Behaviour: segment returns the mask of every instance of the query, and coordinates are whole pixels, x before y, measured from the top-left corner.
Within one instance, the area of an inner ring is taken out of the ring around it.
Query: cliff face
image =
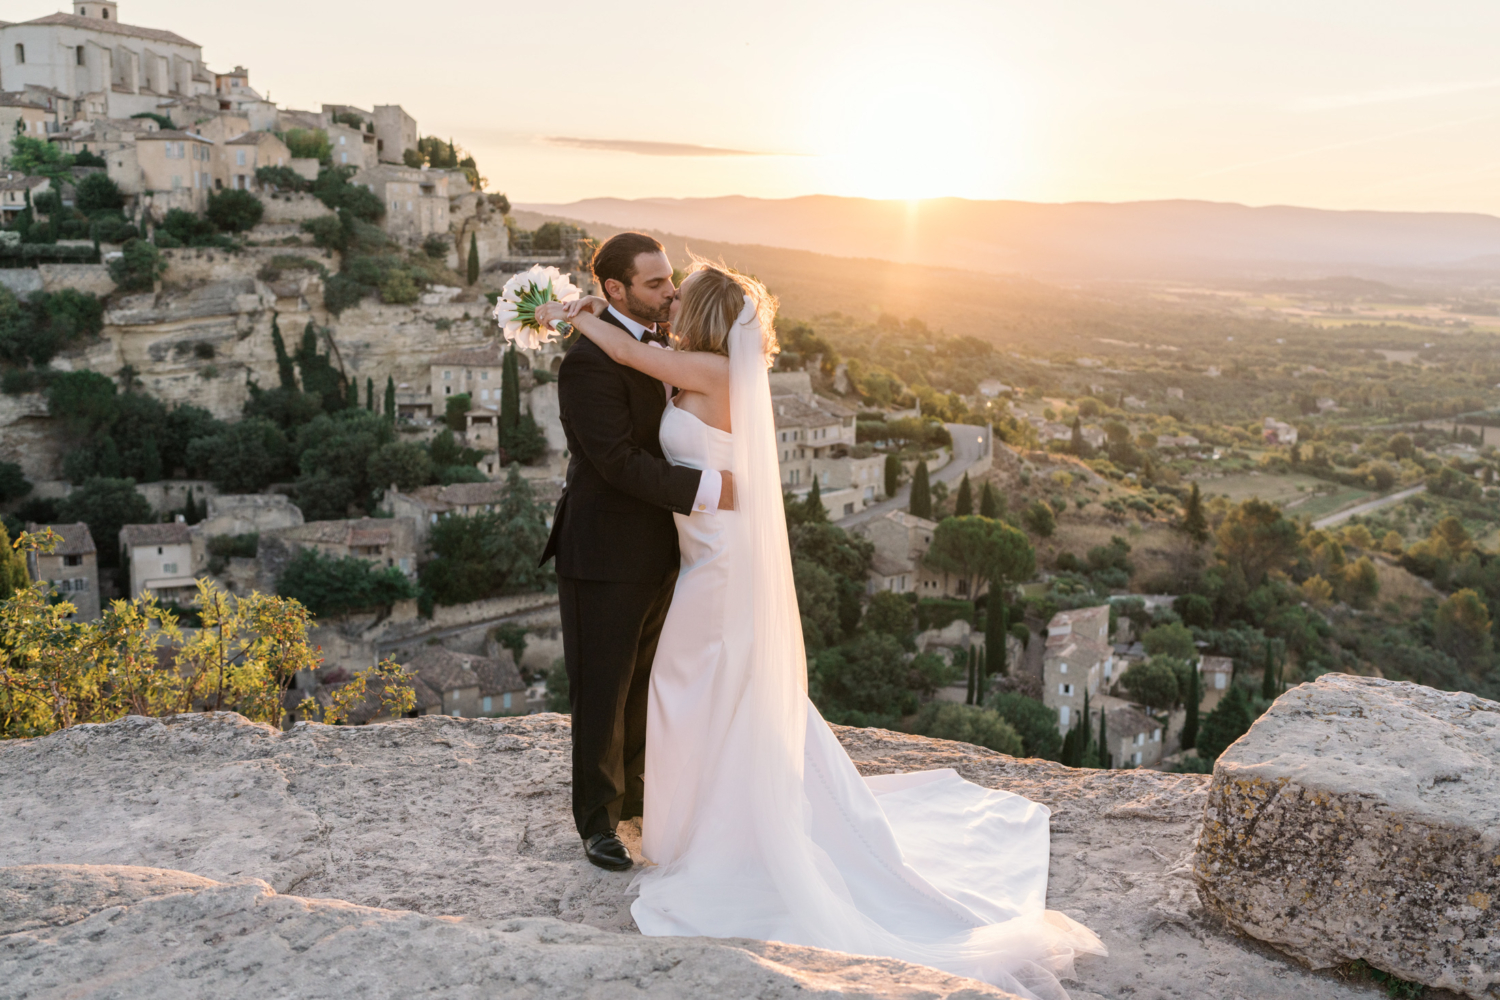
[[[556,714],[486,721],[435,717],[364,727],[299,726],[283,734],[228,714],[123,720],[0,745],[0,980],[36,984],[36,995],[51,996],[69,982],[86,983],[71,996],[104,996],[111,991],[187,995],[184,985],[246,995],[317,982],[320,996],[410,995],[420,983],[443,983],[460,995],[577,996],[627,980],[649,995],[789,996],[793,990],[889,997],[1000,996],[986,987],[897,963],[756,943],[640,938],[628,914],[630,875],[604,872],[585,863],[569,816],[569,720]],[[1142,771],[1077,771],[1045,762],[1016,760],[974,747],[872,730],[837,730],[865,774],[952,766],[972,781],[1025,794],[1053,808],[1050,904],[1093,927],[1110,947],[1110,958],[1082,960],[1072,996],[1368,997],[1366,989],[1311,972],[1230,932],[1201,909],[1189,869],[1209,778]]]

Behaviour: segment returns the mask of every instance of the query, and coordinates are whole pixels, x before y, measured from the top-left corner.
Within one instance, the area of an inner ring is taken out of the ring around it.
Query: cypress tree
[[[1071,430],[1071,448],[1074,455],[1084,458],[1087,445],[1081,433],[1081,422],[1080,417],[1075,416]]]
[[[974,512],[972,489],[967,471],[963,477],[955,501],[954,516],[959,517],[972,516]]]
[[[1278,694],[1278,672],[1275,665],[1272,643],[1268,640],[1265,645],[1265,653],[1261,695],[1268,702],[1274,701]]]
[[[502,445],[518,427],[520,422],[519,374],[517,353],[513,345],[505,355],[502,373],[500,420],[499,432]]]
[[[383,404],[384,413],[387,419],[394,422],[396,415],[396,394],[393,376],[388,375]]]
[[[471,240],[467,260],[466,272],[467,283],[472,286],[476,283],[479,277],[480,269],[479,253],[477,245],[477,233],[471,233]]]
[[[804,517],[810,523],[828,522],[828,513],[821,499],[820,477],[814,473],[812,480],[812,486],[803,503]]]
[[[1000,516],[1000,507],[997,496],[990,483],[987,481],[982,484],[979,506],[979,516],[997,520]]]
[[[1201,684],[1199,671],[1196,664],[1192,664],[1189,673],[1189,686],[1186,702],[1185,720],[1181,736],[1181,746],[1183,750],[1193,748],[1196,743],[1199,718],[1199,706],[1201,699]]]
[[[1093,766],[1098,757],[1092,741],[1090,697],[1085,684],[1084,702],[1081,720],[1082,726],[1081,736],[1083,744],[1081,755],[1081,766]],[[1101,708],[1101,717],[1104,712]]]
[[[193,489],[191,485],[187,489],[183,512],[185,522],[190,525],[198,523],[200,519],[197,515]]]
[[[884,474],[884,492],[887,497],[894,497],[898,489],[902,467],[900,460],[895,454],[887,454],[885,459]]]
[[[933,512],[929,480],[929,474],[926,461],[922,460],[918,463],[913,476],[909,506],[909,511],[912,515],[926,519],[931,519]]]
[[[4,523],[0,521],[0,600],[8,599],[18,591],[27,587],[30,582],[23,555],[13,547]]]
[[[971,646],[968,651],[967,680],[967,691],[965,704],[974,706],[975,702],[977,660],[977,647]]]
[[[1107,724],[1107,710],[1101,708],[1097,748],[1099,765],[1100,769],[1111,769],[1112,762],[1108,747]]]
[[[286,349],[284,340],[279,329],[278,317],[273,312],[272,329],[272,338],[278,370],[280,384],[282,388],[291,389],[296,389],[296,379],[292,360]]]
[[[996,649],[996,660],[992,661],[996,672],[1003,675],[1008,673],[1006,639],[1008,632],[1008,610],[1005,603],[1003,589],[992,581],[989,588],[985,641],[987,650],[991,648]]]
[[[359,405],[359,396],[357,380],[351,377],[346,384],[346,407],[350,409],[357,409]]]
[[[1208,539],[1208,527],[1198,484],[1194,482],[1184,509],[1182,528],[1196,544],[1201,544]]]
[[[984,705],[985,694],[983,680],[987,675],[987,651],[985,647],[979,647],[975,669],[975,705]]]
[[[368,412],[373,412],[375,408],[375,403],[373,381],[372,377],[367,376],[366,383],[366,408]]]

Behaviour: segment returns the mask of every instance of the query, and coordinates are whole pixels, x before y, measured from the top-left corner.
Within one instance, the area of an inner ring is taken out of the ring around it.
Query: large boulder
[[[1241,930],[1321,969],[1356,959],[1407,980],[1487,998],[1500,977],[1500,702],[1404,683],[1332,673],[1285,693],[1217,762],[1193,869],[1203,902]]]

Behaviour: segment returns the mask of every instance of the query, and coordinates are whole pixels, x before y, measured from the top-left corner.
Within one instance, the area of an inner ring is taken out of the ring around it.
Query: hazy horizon
[[[261,0],[253,17],[230,16],[224,7],[157,0],[123,0],[121,21],[176,31],[202,45],[207,63],[218,70],[245,64],[257,89],[284,106],[402,103],[425,133],[450,138],[474,152],[491,187],[522,203],[564,203],[593,197],[794,197],[811,194],[902,199],[941,196],[1054,203],[1189,199],[1242,204],[1409,211],[1500,212],[1500,138],[1493,127],[1500,74],[1488,69],[1500,27],[1500,7],[1469,0],[1423,4],[1274,1],[1246,11],[1176,0],[1126,9],[1098,0],[1035,7],[953,0],[921,5],[765,2],[754,13],[676,2],[570,4],[567,17],[515,8],[477,9],[458,18],[411,18],[407,7],[376,0],[351,8]],[[68,7],[53,0],[11,0],[2,18],[22,21]]]

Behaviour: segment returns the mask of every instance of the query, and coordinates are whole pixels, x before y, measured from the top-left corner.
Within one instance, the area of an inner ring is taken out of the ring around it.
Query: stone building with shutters
[[[182,520],[169,523],[127,525],[121,529],[119,537],[123,564],[129,569],[130,596],[133,600],[149,590],[163,603],[189,604],[196,594],[197,582],[193,572],[193,551],[191,529]]]
[[[87,525],[81,523],[53,525],[28,524],[26,530],[33,534],[49,528],[61,538],[58,544],[51,553],[31,552],[27,553],[27,569],[32,581],[46,582],[52,590],[75,607],[73,619],[83,621],[98,619],[101,612],[101,604],[96,546]]]

